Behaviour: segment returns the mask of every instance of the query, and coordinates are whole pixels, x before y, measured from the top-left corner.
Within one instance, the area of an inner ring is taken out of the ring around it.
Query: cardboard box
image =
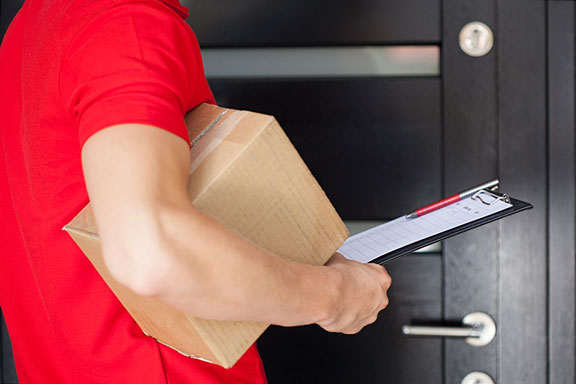
[[[211,215],[259,246],[281,257],[317,265],[323,265],[348,236],[348,231],[324,193],[274,118],[270,116],[244,111],[239,111],[203,104],[186,115],[186,122],[192,139],[189,196],[197,208]],[[227,368],[231,367],[267,328],[268,324],[207,320],[188,316],[152,298],[140,297],[114,280],[106,269],[101,255],[98,231],[89,204],[64,228],[76,242],[145,333],[150,336],[188,356],[205,360]]]

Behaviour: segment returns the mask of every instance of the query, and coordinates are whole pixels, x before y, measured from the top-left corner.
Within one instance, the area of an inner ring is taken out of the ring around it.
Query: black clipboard
[[[512,205],[511,207],[471,222],[459,226],[451,229],[431,236],[394,250],[375,258],[368,262],[384,265],[398,258],[411,253],[426,246],[430,245],[459,234],[481,226],[498,220],[525,210],[532,209],[533,205],[529,203],[516,199],[510,197],[506,195],[492,191],[489,192],[502,197],[506,197]]]

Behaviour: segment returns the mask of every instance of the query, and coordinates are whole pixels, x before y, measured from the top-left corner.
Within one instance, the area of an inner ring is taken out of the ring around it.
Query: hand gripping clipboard
[[[533,208],[532,204],[512,198],[507,195],[488,190],[480,190],[473,195],[459,202],[447,206],[436,211],[414,219],[409,219],[404,216],[352,236],[337,250],[347,258],[362,262],[384,264],[415,251],[426,246],[522,211]]]

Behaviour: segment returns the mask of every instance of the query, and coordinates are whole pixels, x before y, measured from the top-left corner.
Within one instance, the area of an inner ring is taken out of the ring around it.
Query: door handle
[[[467,343],[471,345],[480,347],[488,344],[494,339],[496,332],[496,325],[494,321],[488,314],[481,312],[473,312],[462,318],[462,326],[427,326],[405,325],[401,328],[404,335],[411,336],[437,337],[460,338],[464,338]]]

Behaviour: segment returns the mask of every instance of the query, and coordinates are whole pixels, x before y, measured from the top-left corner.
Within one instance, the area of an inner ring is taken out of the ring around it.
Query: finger
[[[380,312],[375,312],[377,313],[370,315],[366,320],[366,324],[364,325],[369,325],[375,323],[378,318],[378,313]]]
[[[386,290],[386,291],[390,289],[392,282],[392,278],[388,275],[385,279],[383,283],[383,285]]]
[[[388,306],[389,302],[389,299],[386,294],[379,305],[379,310],[377,311],[380,311],[384,309]]]
[[[354,327],[349,327],[345,329],[340,332],[341,333],[349,335],[353,335],[358,333],[365,327],[363,326],[352,326]]]
[[[382,282],[382,286],[387,290],[389,289],[392,283],[392,279],[390,275],[388,273],[386,269],[385,269],[381,272],[384,272],[381,274]]]
[[[326,263],[325,265],[330,265],[334,263],[342,262],[342,261],[346,260],[344,256],[341,254],[337,252],[336,251]]]

